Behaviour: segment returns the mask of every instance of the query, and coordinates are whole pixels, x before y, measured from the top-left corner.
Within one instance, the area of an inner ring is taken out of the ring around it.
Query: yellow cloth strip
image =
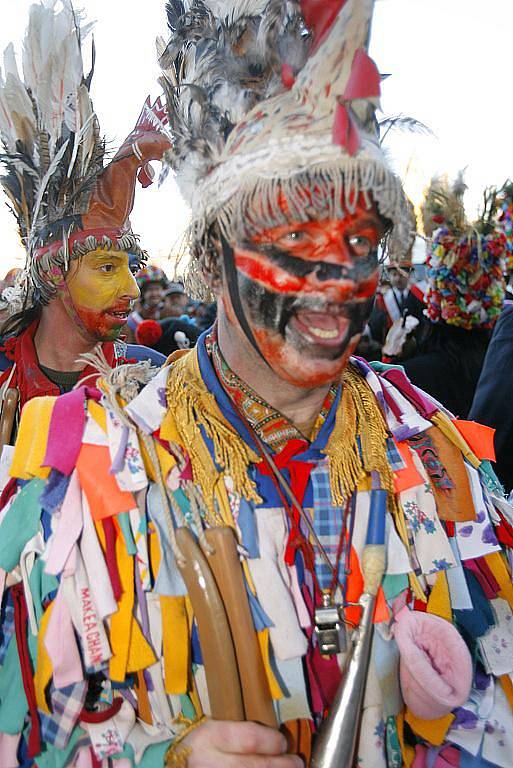
[[[510,678],[508,674],[506,674],[499,677],[504,693],[508,701],[511,710],[513,711],[513,683]]]
[[[157,442],[155,442],[155,446],[157,455],[161,469],[164,479],[168,479],[167,478],[170,472],[176,465],[176,459]]]
[[[190,641],[187,611],[184,597],[161,596],[160,601],[162,622],[163,644],[163,659],[165,690],[167,694],[172,695],[186,694],[188,689],[190,654]]]
[[[184,448],[177,426],[173,410],[172,408],[168,408],[160,427],[160,437],[165,441],[176,444]]]
[[[442,412],[438,412],[430,419],[456,447],[460,450],[467,461],[476,469],[480,467],[481,462],[468,445],[461,434],[454,425],[449,417]]]
[[[122,594],[118,604],[118,611],[111,616],[110,631],[110,642],[112,654],[109,664],[109,675],[114,682],[124,682],[126,675],[131,641],[132,625],[132,614],[134,603],[134,564],[133,557],[128,554],[123,540],[120,535],[116,541],[116,558],[122,589]]]
[[[414,716],[408,708],[406,711],[405,720],[416,734],[433,746],[441,746],[445,740],[447,733],[455,718],[453,714],[434,720],[425,720]]]
[[[49,655],[44,644],[48,624],[54,604],[52,601],[45,611],[41,620],[38,634],[37,651],[37,659],[34,677],[34,684],[37,706],[39,710],[49,715],[51,714],[46,699],[45,692],[53,674],[53,669]]]
[[[404,741],[404,714],[400,713],[396,718],[396,722],[398,737],[400,743],[404,768],[410,768],[415,758],[415,749]]]
[[[188,694],[196,713],[197,718],[202,717],[204,713],[197,687],[193,674],[191,674],[188,681],[189,687]],[[189,637],[192,635],[192,627],[194,615],[191,602],[189,597],[185,597],[185,605],[187,616]]]
[[[161,560],[161,551],[158,536],[155,530],[152,530],[149,536],[150,571],[154,581],[156,580],[160,566]],[[152,527],[151,522],[150,525]]]
[[[39,397],[31,400],[25,404],[16,442],[10,473],[11,477],[27,480],[37,477],[43,479],[47,479],[51,468],[42,466],[46,452],[51,415],[56,401],[56,397]]]
[[[156,663],[157,659],[151,647],[145,638],[136,618],[132,615],[132,624],[130,636],[130,642],[127,663],[127,672],[130,673],[146,669]]]
[[[101,406],[96,401],[92,400],[88,400],[88,410],[89,414],[97,424],[104,433],[107,434],[106,412],[104,408]]]
[[[453,618],[452,614],[450,596],[446,572],[440,571],[437,575],[435,583],[430,593],[427,605],[427,612],[431,614],[436,615],[452,623]]]
[[[270,663],[269,650],[270,642],[269,629],[267,628],[257,633],[257,635],[267,678],[272,699],[277,700],[283,698],[284,694],[275,676]]]
[[[397,532],[408,553],[410,553],[410,548],[404,512],[400,503],[397,499],[394,508],[394,513],[393,518]],[[412,570],[408,575],[410,587],[415,596],[415,598],[425,603],[427,602],[427,598],[415,573]]]

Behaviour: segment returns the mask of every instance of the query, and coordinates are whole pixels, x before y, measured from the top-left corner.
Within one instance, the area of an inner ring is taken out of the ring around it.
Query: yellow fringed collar
[[[197,348],[172,361],[166,389],[168,411],[161,428],[161,437],[179,444],[190,458],[194,480],[200,487],[207,509],[215,516],[220,484],[229,476],[236,494],[256,503],[260,501],[254,483],[249,474],[249,464],[260,462],[260,458],[248,445],[222,413],[213,394],[209,391],[201,375]],[[336,416],[334,428],[324,451],[329,461],[330,478],[334,504],[341,505],[356,488],[363,478],[371,472],[378,472],[383,487],[393,493],[393,473],[388,463],[386,441],[388,434],[386,423],[374,395],[362,375],[350,364],[342,376],[343,389]],[[204,438],[203,433],[213,442],[214,452],[213,458]]]

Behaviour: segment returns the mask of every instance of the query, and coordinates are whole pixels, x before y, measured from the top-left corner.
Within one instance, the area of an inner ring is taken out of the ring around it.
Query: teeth
[[[312,334],[322,339],[327,339],[327,340],[336,338],[340,332],[336,329],[326,330],[327,329],[322,329],[314,327],[310,327],[309,331],[310,330]]]

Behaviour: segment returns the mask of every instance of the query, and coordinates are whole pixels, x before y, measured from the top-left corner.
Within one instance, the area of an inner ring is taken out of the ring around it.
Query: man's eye
[[[363,236],[355,235],[349,238],[348,242],[350,247],[357,256],[368,256],[372,251],[372,244],[369,238]]]
[[[112,264],[104,264],[100,266],[100,270],[105,273],[111,273],[114,269],[114,265]]]
[[[286,242],[298,242],[304,240],[306,234],[302,231],[293,231],[284,235],[283,238]]]

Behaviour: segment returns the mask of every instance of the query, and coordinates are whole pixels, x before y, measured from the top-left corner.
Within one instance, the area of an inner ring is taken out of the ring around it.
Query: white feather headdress
[[[207,246],[209,226],[216,221],[229,241],[263,226],[283,223],[288,215],[303,221],[311,217],[313,209],[317,216],[342,215],[353,208],[360,194],[376,202],[382,215],[409,232],[401,182],[388,166],[379,142],[374,110],[379,106],[380,76],[367,51],[374,0],[246,0],[242,4],[229,0],[171,0],[167,3],[168,23],[172,34],[169,42],[157,41],[174,143],[169,159],[182,192],[192,207],[192,243]]]
[[[44,0],[30,7],[28,25],[23,45],[21,76],[16,63],[13,44],[9,45],[4,54],[4,65],[0,72],[0,136],[3,147],[0,159],[5,171],[0,181],[17,221],[21,238],[27,252],[27,262],[10,303],[12,310],[30,306],[34,301],[46,303],[56,292],[50,276],[51,269],[67,270],[69,259],[100,247],[142,253],[136,237],[129,228],[128,217],[132,207],[136,174],[152,159],[159,159],[170,144],[164,125],[165,114],[159,102],[152,106],[147,100],[136,126],[110,164],[104,167],[105,145],[89,93],[93,69],[85,76],[82,55],[82,46],[92,27],[73,7],[71,0]],[[92,43],[92,60],[94,68],[94,43]],[[144,186],[152,181],[144,177]]]

